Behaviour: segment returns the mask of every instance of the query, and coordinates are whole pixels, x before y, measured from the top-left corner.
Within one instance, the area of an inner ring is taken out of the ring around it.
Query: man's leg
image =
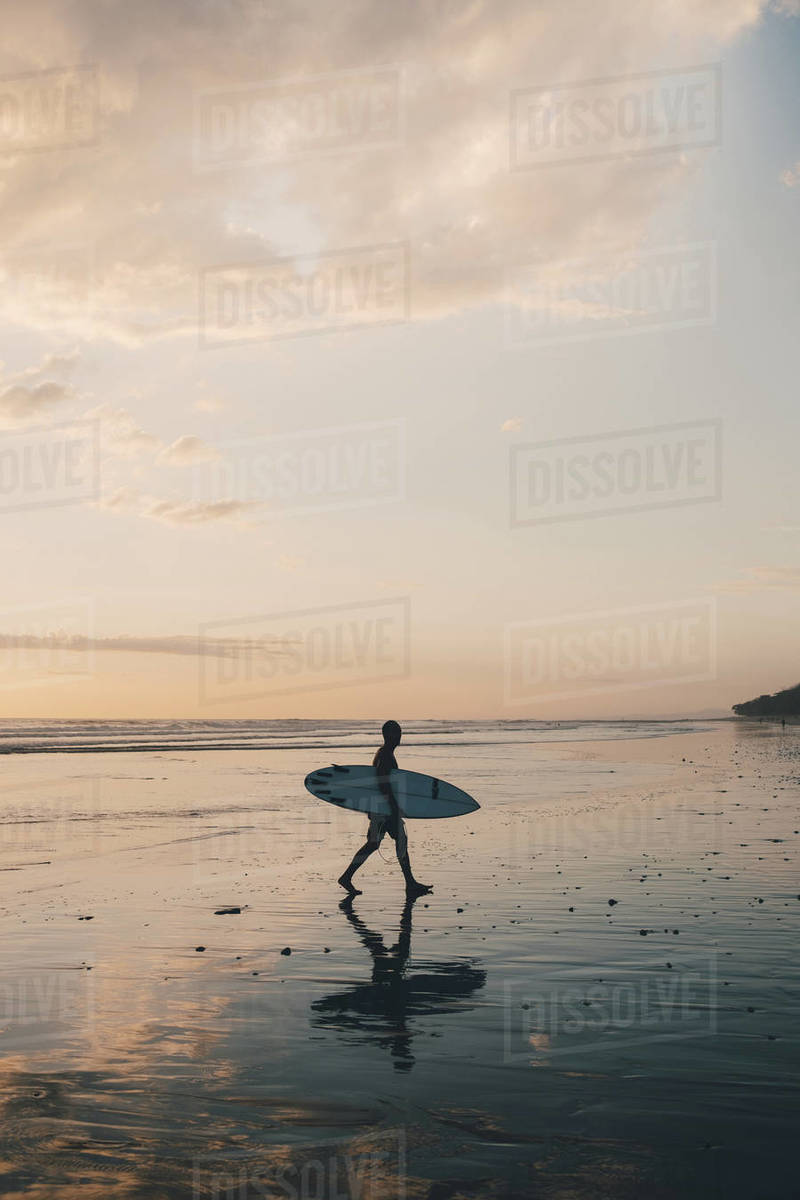
[[[422,884],[416,881],[411,868],[406,831],[404,822],[400,820],[395,839],[395,845],[397,857],[405,879],[407,894],[412,895],[419,895],[427,893],[432,890],[431,886]]]
[[[343,887],[352,895],[361,894],[360,890],[354,887],[352,883],[352,876],[378,848],[385,832],[384,827],[373,818],[370,821],[367,841],[355,854],[348,868],[338,880],[339,884]]]

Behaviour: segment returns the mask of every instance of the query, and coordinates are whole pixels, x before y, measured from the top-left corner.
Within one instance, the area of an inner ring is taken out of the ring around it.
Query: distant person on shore
[[[366,842],[355,854],[348,868],[337,881],[351,895],[362,894],[352,883],[354,874],[378,848],[387,832],[394,841],[397,857],[405,879],[407,896],[414,897],[431,892],[433,887],[418,882],[414,877],[410,863],[406,830],[390,781],[390,771],[398,769],[394,751],[401,741],[402,731],[400,726],[395,720],[388,720],[382,727],[384,742],[375,754],[372,765],[377,769],[379,788],[388,801],[390,816],[372,814],[370,818]]]

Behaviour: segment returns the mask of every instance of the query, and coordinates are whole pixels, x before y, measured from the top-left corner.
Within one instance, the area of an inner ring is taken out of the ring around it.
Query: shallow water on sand
[[[797,874],[799,738],[768,726],[724,724],[597,734],[585,726],[552,740],[492,726],[470,739],[439,722],[403,743],[400,765],[449,778],[479,798],[481,812],[453,821],[408,823],[415,870],[436,892],[406,907],[390,844],[362,872],[364,895],[345,905],[333,881],[363,836],[364,818],[330,808],[301,791],[304,773],[332,758],[363,759],[363,733],[338,755],[312,731],[267,750],[172,750],[11,755],[4,760],[0,908],[5,951],[0,976],[0,1192],[33,1197],[430,1197],[787,1197],[796,1193],[792,1145],[798,1060]]]

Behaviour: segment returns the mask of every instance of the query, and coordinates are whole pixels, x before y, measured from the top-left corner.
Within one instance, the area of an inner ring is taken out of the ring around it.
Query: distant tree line
[[[767,694],[762,695],[755,699],[733,705],[731,710],[739,716],[752,717],[773,716],[777,717],[794,716],[800,715],[800,683],[794,686],[771,695]]]

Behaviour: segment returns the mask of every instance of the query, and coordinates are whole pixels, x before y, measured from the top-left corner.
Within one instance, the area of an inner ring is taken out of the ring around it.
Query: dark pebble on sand
[[[206,948],[203,946],[197,946],[195,949],[196,952],[204,952]]]
[[[280,953],[284,956],[289,956],[292,952],[290,947],[285,947]]]
[[[640,936],[647,936],[648,930],[646,929],[640,929],[639,934],[640,932]]]
[[[613,906],[618,903],[616,899],[610,899],[608,900],[608,904],[609,906]]]
[[[91,920],[95,918],[92,916],[79,916],[78,919],[82,921]]]
[[[324,949],[324,953],[326,953],[326,954],[331,952],[330,948],[326,947]]]
[[[241,913],[241,908],[235,906],[231,907],[223,908],[216,910],[214,915],[235,915]]]

